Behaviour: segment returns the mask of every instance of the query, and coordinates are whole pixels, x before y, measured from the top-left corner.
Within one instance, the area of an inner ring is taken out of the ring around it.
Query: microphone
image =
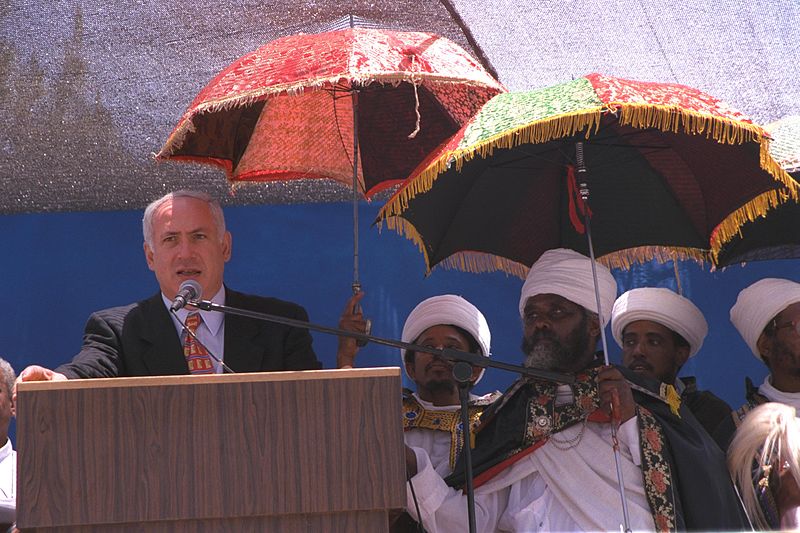
[[[200,298],[202,294],[202,290],[200,284],[196,281],[191,279],[183,282],[180,286],[177,294],[170,307],[170,311],[176,311],[186,306],[190,300],[196,300]]]

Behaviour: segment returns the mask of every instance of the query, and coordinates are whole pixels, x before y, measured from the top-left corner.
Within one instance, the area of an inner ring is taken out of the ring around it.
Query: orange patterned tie
[[[189,370],[191,374],[211,374],[215,373],[212,361],[206,348],[191,335],[187,332],[184,344],[184,352]],[[187,328],[191,333],[195,333],[202,320],[200,313],[192,313],[186,319],[185,323]]]

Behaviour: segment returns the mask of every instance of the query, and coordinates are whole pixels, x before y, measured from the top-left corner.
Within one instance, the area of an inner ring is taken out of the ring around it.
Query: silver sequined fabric
[[[348,200],[351,192],[335,182],[301,181],[285,184],[256,184],[231,190],[221,171],[196,165],[154,162],[153,158],[197,92],[231,61],[272,39],[293,33],[326,30],[347,15],[355,15],[361,24],[439,33],[478,55],[443,1],[260,1],[200,0],[191,3],[148,0],[0,0],[0,214],[58,211],[138,209],[170,189],[191,188],[206,190],[229,204],[322,202]],[[549,0],[493,1],[455,0],[451,3],[509,90],[546,86],[591,72],[644,80],[683,83],[717,96],[763,124],[800,112],[800,4],[795,0],[771,0],[748,4],[738,0],[650,2],[642,0]]]

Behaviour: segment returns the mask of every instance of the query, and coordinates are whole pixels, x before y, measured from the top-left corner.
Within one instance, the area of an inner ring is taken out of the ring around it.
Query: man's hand
[[[36,365],[32,365],[25,368],[16,379],[12,394],[12,401],[15,406],[16,404],[17,390],[16,384],[20,382],[31,381],[63,381],[68,379],[65,375],[44,367]]]
[[[367,333],[367,323],[364,317],[360,302],[365,293],[363,291],[359,291],[348,300],[340,317],[339,328],[348,331],[360,333]],[[350,368],[354,365],[356,356],[358,351],[358,347],[354,338],[340,336],[338,341],[337,358],[337,368]]]
[[[611,417],[613,422],[620,424],[624,423],[635,415],[635,404],[631,390],[629,385],[619,370],[611,366],[606,366],[597,375],[598,392],[602,409]]]

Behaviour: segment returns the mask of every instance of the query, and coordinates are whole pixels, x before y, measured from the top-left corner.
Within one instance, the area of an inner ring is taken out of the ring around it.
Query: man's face
[[[787,380],[794,382],[796,387],[800,377],[800,335],[792,324],[797,325],[800,321],[800,302],[790,305],[775,317],[776,328],[773,335],[762,334],[759,340],[758,345],[763,358],[767,362],[773,377],[773,384],[781,390],[792,392],[786,388]]]
[[[455,391],[456,384],[452,371],[453,366],[451,362],[434,355],[421,352],[415,352],[413,362],[405,362],[406,369],[410,377],[417,385],[421,398],[428,400],[426,393],[440,391]],[[446,325],[433,326],[422,333],[414,343],[425,347],[439,349],[446,348],[469,352],[470,344],[466,336],[453,327]],[[479,367],[473,367],[473,380],[477,378],[481,370]]]
[[[689,357],[689,347],[676,345],[674,336],[672,331],[659,323],[645,320],[630,322],[624,329],[622,336],[622,361],[624,366],[646,377],[669,384],[673,384],[679,370]]]
[[[231,237],[229,231],[220,236],[208,204],[201,200],[189,197],[178,197],[167,201],[154,213],[153,222],[152,248],[145,242],[144,249],[149,268],[154,271],[162,292],[169,300],[174,298],[181,283],[188,279],[194,279],[201,285],[204,295],[211,297],[222,287],[224,264],[231,256]]]
[[[594,348],[599,330],[599,324],[596,318],[588,316],[584,308],[558,295],[552,294],[539,294],[528,299],[524,308],[522,349],[527,358],[524,364],[529,367],[567,372],[575,372],[586,368],[594,358]]]

